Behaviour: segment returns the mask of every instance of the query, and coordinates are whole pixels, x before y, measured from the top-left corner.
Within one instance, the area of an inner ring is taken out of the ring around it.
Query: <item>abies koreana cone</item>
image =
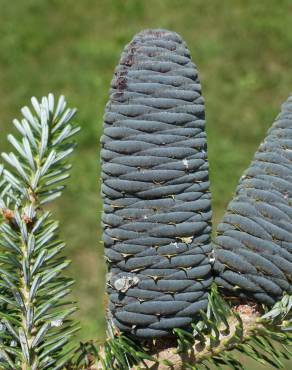
[[[234,198],[229,204],[226,213],[218,227],[218,234],[214,244],[216,262],[214,266],[217,275],[216,282],[229,295],[235,296],[270,305],[280,300],[285,292],[291,294],[292,268],[292,141],[292,96],[282,106],[281,111],[255,155],[250,166],[241,178]]]
[[[109,297],[110,320],[118,330],[142,338],[154,338],[171,334],[173,328],[187,327],[195,320],[200,310],[205,310],[207,306],[208,292],[212,279],[210,259],[211,205],[209,186],[204,104],[196,66],[192,63],[188,47],[178,34],[165,30],[146,30],[136,35],[123,52],[111,83],[110,96],[104,118],[104,133],[102,137],[102,192],[104,200],[103,220],[105,253],[108,264],[107,289]]]

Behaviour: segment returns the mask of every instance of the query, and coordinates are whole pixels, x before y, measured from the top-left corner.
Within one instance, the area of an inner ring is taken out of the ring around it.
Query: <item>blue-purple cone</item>
[[[109,307],[113,324],[121,331],[143,338],[153,338],[169,335],[175,327],[188,327],[201,309],[206,310],[208,290],[212,281],[210,260],[211,202],[209,186],[204,104],[196,66],[191,61],[189,50],[178,34],[165,30],[148,30],[140,33],[125,48],[111,84],[110,97],[104,117],[104,133],[102,137],[102,192],[104,200],[103,218],[105,253],[108,264],[107,290],[109,297]]]
[[[227,212],[218,227],[218,235],[214,244],[216,261],[214,266],[217,274],[216,282],[229,294],[269,305],[272,305],[281,298],[284,292],[292,293],[291,285],[292,279],[292,144],[292,96],[283,104],[281,112],[269,131],[264,141],[260,146],[250,166],[241,178],[234,198],[228,206]]]

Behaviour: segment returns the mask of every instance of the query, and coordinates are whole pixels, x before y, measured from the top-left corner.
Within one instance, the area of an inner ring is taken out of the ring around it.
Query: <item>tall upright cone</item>
[[[107,282],[110,312],[114,326],[122,331],[143,338],[154,338],[169,335],[175,327],[187,327],[194,320],[201,309],[206,309],[208,290],[212,281],[210,260],[211,204],[209,187],[204,105],[197,69],[191,61],[188,48],[178,34],[165,30],[147,30],[138,34],[125,48],[111,84],[110,97],[104,117],[104,133],[102,137],[102,192],[104,199],[103,219],[105,252],[109,270]]]
[[[292,154],[292,96],[283,105],[280,114],[268,132],[267,136],[259,148],[250,166],[241,178],[234,198],[230,203],[223,219],[218,228],[218,235],[214,244],[216,261],[214,266],[217,273],[216,282],[229,294],[271,305],[280,299],[284,292],[292,293]]]

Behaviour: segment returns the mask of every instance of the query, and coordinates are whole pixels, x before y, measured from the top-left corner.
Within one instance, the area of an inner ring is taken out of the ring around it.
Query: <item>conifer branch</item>
[[[58,223],[52,219],[52,214],[42,207],[60,196],[64,187],[64,180],[68,178],[71,165],[67,165],[67,157],[73,152],[75,144],[71,139],[80,129],[70,123],[75,114],[75,109],[66,109],[66,101],[62,95],[54,107],[54,96],[50,94],[39,102],[36,98],[32,98],[33,112],[27,107],[22,108],[23,120],[13,120],[19,136],[8,135],[8,139],[14,150],[9,153],[2,153],[2,157],[10,169],[1,167],[1,181],[0,209],[2,216],[0,228],[0,247],[1,251],[0,262],[0,301],[4,308],[0,312],[1,325],[0,336],[0,348],[1,368],[22,370],[59,369],[70,359],[71,352],[66,346],[72,336],[77,329],[77,324],[70,317],[76,308],[64,298],[69,294],[73,281],[62,274],[70,262],[61,255],[64,245],[58,238]]]
[[[190,369],[199,370],[203,369],[218,368],[225,364],[230,369],[247,369],[242,362],[238,360],[238,354],[240,353],[262,364],[271,366],[278,369],[284,369],[283,360],[287,360],[291,357],[292,335],[292,296],[287,295],[270,310],[265,312],[264,307],[252,304],[238,304],[231,306],[219,295],[216,286],[213,286],[209,299],[209,307],[207,313],[201,312],[201,321],[197,324],[192,326],[194,330],[190,331],[179,329],[173,330],[176,336],[175,340],[157,340],[142,343],[139,347],[134,339],[129,338],[122,334],[118,334],[113,338],[107,340],[104,346],[95,346],[91,343],[82,346],[83,356],[78,357],[83,359],[83,365],[87,360],[87,365],[91,370],[111,368],[115,370],[127,369],[124,363],[128,363],[128,369],[139,370],[145,369],[160,370],[173,369],[171,370]]]

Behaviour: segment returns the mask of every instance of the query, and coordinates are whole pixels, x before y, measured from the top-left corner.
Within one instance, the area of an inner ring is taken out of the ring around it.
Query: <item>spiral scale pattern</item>
[[[292,293],[291,285],[292,277],[292,142],[292,96],[283,104],[281,112],[269,131],[266,138],[257,151],[251,165],[243,175],[237,188],[236,195],[229,205],[226,213],[218,228],[218,235],[214,244],[216,261],[214,266],[217,274],[216,281],[228,294],[251,299],[268,305],[272,305],[281,298],[284,292]]]
[[[152,338],[170,335],[174,327],[187,327],[194,320],[201,309],[206,309],[208,290],[212,281],[210,260],[211,204],[209,186],[204,104],[197,69],[191,61],[188,47],[177,34],[166,30],[149,30],[139,33],[125,48],[111,84],[110,97],[104,117],[104,133],[101,140],[102,176],[102,192],[104,200],[103,220],[105,253],[108,264],[107,287],[111,317],[115,327],[122,331],[141,338]]]

